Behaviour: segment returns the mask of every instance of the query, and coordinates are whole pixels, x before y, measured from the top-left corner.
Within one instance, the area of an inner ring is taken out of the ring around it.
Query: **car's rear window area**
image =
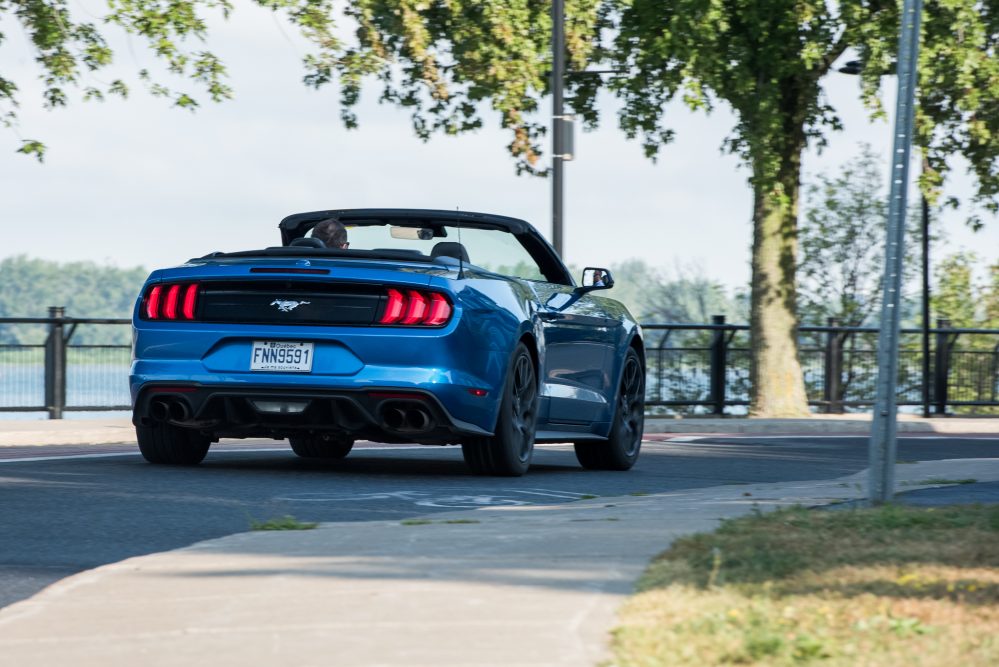
[[[402,251],[428,257],[441,256],[457,258],[457,250],[454,244],[460,243],[465,250],[469,264],[497,273],[534,280],[544,280],[544,276],[534,259],[514,235],[500,230],[438,226],[434,228],[399,227],[387,225],[353,226],[347,225],[349,249],[377,251],[381,250]]]

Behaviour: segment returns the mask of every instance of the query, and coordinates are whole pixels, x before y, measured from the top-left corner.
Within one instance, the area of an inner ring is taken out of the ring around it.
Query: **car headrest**
[[[324,248],[328,246],[319,238],[307,237],[295,238],[290,242],[290,246],[308,247],[319,248]]]
[[[431,249],[431,258],[434,259],[442,256],[449,257],[462,261],[466,263],[470,263],[469,256],[466,249],[461,243],[455,242],[439,242]]]

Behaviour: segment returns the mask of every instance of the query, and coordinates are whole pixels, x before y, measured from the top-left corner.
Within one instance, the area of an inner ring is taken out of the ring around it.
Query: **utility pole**
[[[563,257],[563,222],[564,156],[565,152],[563,127],[564,127],[564,63],[565,46],[564,23],[564,0],[552,0],[552,47],[553,51],[552,66],[553,117],[552,124],[553,141],[552,160],[552,244],[559,256]]]
[[[929,273],[929,253],[930,249],[929,226],[929,204],[925,194],[921,198],[922,248],[922,337],[922,388],[923,418],[930,418],[930,332],[930,296]],[[924,159],[923,168],[923,173],[927,172],[927,166]]]
[[[894,497],[894,471],[896,456],[898,342],[900,333],[901,282],[910,158],[914,121],[915,91],[917,81],[919,34],[922,0],[905,0],[901,17],[897,72],[898,82],[886,240],[882,304],[877,352],[878,372],[875,407],[872,424],[869,448],[870,467],[868,497],[873,504],[883,504]]]

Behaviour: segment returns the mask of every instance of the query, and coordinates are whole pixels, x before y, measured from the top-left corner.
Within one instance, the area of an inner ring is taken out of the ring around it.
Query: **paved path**
[[[409,525],[397,520],[325,524],[315,531],[239,534],[164,553],[135,558],[69,577],[30,599],[0,610],[0,665],[185,665],[464,665],[480,667],[592,665],[604,658],[615,610],[648,560],[678,535],[714,528],[718,519],[791,503],[818,504],[856,496],[863,473],[831,480],[702,487],[643,496],[583,500],[563,505],[500,507],[434,515],[430,524]],[[972,468],[981,480],[999,480],[999,459],[900,464],[900,483],[914,485],[923,478],[964,476]]]
[[[131,443],[94,445],[66,438],[69,431],[34,431],[37,442],[63,443],[45,446],[0,435],[0,491],[0,521],[6,536],[0,543],[0,605],[21,599],[60,579],[37,595],[0,609],[0,665],[101,665],[592,665],[604,658],[614,611],[648,561],[678,535],[712,529],[720,518],[790,503],[821,504],[858,497],[865,487],[866,439],[859,435],[787,435],[649,435],[638,467],[627,474],[582,472],[567,446],[541,446],[532,472],[519,480],[469,476],[455,448],[362,446],[343,463],[316,463],[295,458],[280,442],[233,442],[213,449],[204,465],[189,470],[144,465]],[[939,435],[926,431],[903,438],[899,449],[898,482],[907,499],[985,497],[999,486],[999,439],[990,434]],[[287,513],[324,523],[315,531],[243,534],[249,516],[266,518]],[[924,491],[926,479],[970,479],[981,483]]]
[[[370,445],[364,443],[343,462],[316,462],[297,458],[284,443],[238,441],[213,447],[205,463],[192,469],[146,465],[132,445],[21,447],[0,448],[0,518],[6,539],[0,540],[0,607],[15,602],[70,574],[134,556],[186,546],[191,543],[247,530],[251,522],[290,514],[306,521],[337,522],[377,521],[487,506],[523,506],[573,502],[582,498],[663,493],[718,486],[834,478],[862,471],[867,464],[866,441],[861,437],[726,437],[673,441],[652,434],[635,469],[627,473],[583,471],[569,446],[540,446],[530,474],[516,480],[470,475],[457,448]],[[960,436],[949,439],[922,436],[902,439],[901,460],[999,457],[999,441]]]

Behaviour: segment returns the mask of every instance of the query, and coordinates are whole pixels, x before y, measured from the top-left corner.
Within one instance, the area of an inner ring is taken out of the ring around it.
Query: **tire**
[[[204,459],[211,443],[211,437],[198,431],[182,428],[165,423],[155,423],[150,426],[136,426],[136,436],[141,455],[150,463],[176,465],[196,465]]]
[[[312,435],[289,437],[289,442],[294,453],[300,457],[307,458],[338,459],[343,459],[351,452],[355,440],[347,437],[328,434]]]
[[[645,373],[639,354],[629,346],[624,363],[621,379],[616,398],[616,410],[607,441],[595,442],[578,442],[574,444],[577,460],[585,469],[624,471],[632,468],[639,456],[644,426]]]
[[[537,375],[531,355],[524,343],[518,343],[509,364],[494,435],[461,444],[464,461],[472,471],[478,474],[501,476],[521,476],[529,469],[533,454],[538,412],[538,388]]]

